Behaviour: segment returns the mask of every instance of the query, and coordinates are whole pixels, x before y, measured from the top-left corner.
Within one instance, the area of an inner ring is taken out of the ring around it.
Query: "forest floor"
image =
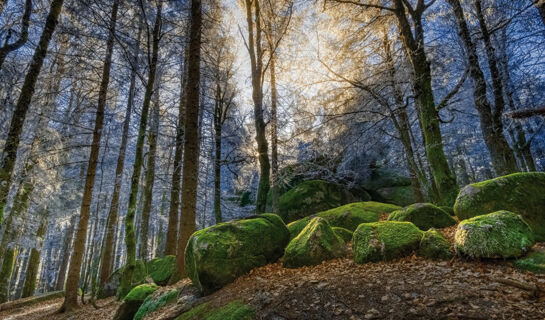
[[[545,276],[522,272],[513,268],[510,261],[466,261],[457,257],[447,261],[433,261],[414,256],[388,262],[355,264],[351,256],[324,262],[317,266],[294,269],[283,268],[281,261],[256,269],[202,300],[218,307],[238,298],[254,306],[259,319],[408,319],[545,319]],[[77,313],[67,315],[54,313],[60,306],[62,298],[8,312],[0,312],[0,319],[45,319],[50,320],[73,319],[112,319],[119,302],[111,298],[97,301],[101,308],[97,310],[88,303]],[[442,229],[446,237],[452,237],[454,228]],[[157,319],[161,312],[149,315],[146,319]],[[545,244],[537,244],[540,248],[545,248]]]

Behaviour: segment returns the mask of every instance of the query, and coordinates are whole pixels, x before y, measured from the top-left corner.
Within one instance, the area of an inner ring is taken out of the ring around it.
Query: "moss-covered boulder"
[[[139,308],[134,316],[133,320],[142,320],[145,316],[166,305],[175,302],[177,298],[179,291],[176,289],[166,291],[158,292],[154,292],[154,293],[146,297],[142,304]]]
[[[335,233],[338,236],[343,239],[344,242],[347,243],[352,241],[353,233],[354,232],[345,228],[339,227],[332,227],[332,229]]]
[[[411,222],[423,231],[433,228],[442,228],[454,225],[456,222],[453,217],[438,207],[430,203],[416,203],[404,208],[404,209],[395,211],[391,213],[388,219],[390,221],[406,221]]]
[[[248,320],[255,319],[256,313],[254,308],[240,300],[237,300],[220,307],[214,307],[209,304],[211,303],[204,303],[184,313],[174,320]]]
[[[321,262],[342,256],[346,251],[346,246],[344,241],[333,230],[325,218],[315,217],[309,223],[301,232],[298,236],[293,239],[288,245],[285,250],[283,263],[284,267],[295,268],[320,264]]]
[[[538,241],[545,241],[545,173],[541,172],[532,172],[530,173],[517,173],[481,182],[468,185],[461,190],[456,200],[454,207],[455,214],[461,220],[501,210],[507,210],[521,215],[533,230]]]
[[[189,278],[203,293],[209,293],[216,290],[233,281],[239,276],[244,274],[252,269],[277,260],[283,253],[285,247],[289,241],[289,231],[280,217],[273,214],[264,214],[254,218],[241,220],[234,220],[197,231],[191,236],[185,251],[185,262]]]
[[[320,180],[311,180],[303,182],[279,197],[279,208],[280,216],[287,222],[291,222],[318,212],[338,207],[345,204],[359,200],[345,187],[337,184]]]
[[[403,208],[397,205],[379,202],[373,201],[366,201],[361,203],[362,207],[363,210],[367,211],[371,211],[380,214],[386,213],[390,213],[394,211],[402,209]]]
[[[420,256],[430,259],[434,259],[445,260],[452,258],[453,255],[450,249],[450,243],[439,232],[434,229],[429,229],[424,233],[420,242],[419,248],[417,252]]]
[[[154,284],[142,284],[132,289],[123,299],[122,304],[118,308],[114,316],[114,320],[132,320],[135,315],[142,304],[147,297],[156,291],[159,287]]]
[[[176,257],[173,255],[168,255],[162,258],[156,258],[151,260],[146,263],[147,273],[152,279],[155,283],[161,286],[167,285],[168,281],[172,274],[176,269]]]
[[[455,216],[455,215],[453,207],[447,206],[437,206],[441,209],[449,214],[449,215],[454,216]]]
[[[499,211],[475,217],[461,221],[456,230],[454,247],[458,254],[474,258],[514,258],[519,257],[528,252],[531,247],[535,243],[531,228],[527,224],[520,215],[507,211]]]
[[[411,185],[411,179],[399,173],[397,170],[385,168],[377,168],[372,171],[368,180],[363,183],[363,187],[371,194],[372,198],[378,201],[396,204],[396,205],[405,206],[414,203],[416,200]]]
[[[359,263],[374,262],[384,260],[390,260],[406,256],[410,254],[417,249],[422,238],[423,232],[410,222],[386,221],[370,223],[361,224],[354,233],[353,240],[354,262]]]
[[[290,233],[291,240],[296,237],[310,221],[313,217],[320,217],[326,219],[332,227],[339,227],[354,231],[360,223],[377,222],[380,215],[374,211],[369,211],[365,209],[365,202],[356,202],[325,211],[300,219],[288,224],[288,229]]]
[[[116,295],[118,299],[121,299],[127,295],[132,289],[141,284],[145,283],[148,276],[146,265],[142,260],[137,260],[132,268],[133,268],[132,272],[132,276],[130,280],[124,285],[120,278],[119,287],[117,289]],[[123,266],[119,271],[121,279],[130,266]]]
[[[516,260],[514,264],[516,268],[523,270],[529,271],[538,274],[545,274],[545,250],[540,250],[542,251],[537,251],[529,253],[528,255],[523,258]]]

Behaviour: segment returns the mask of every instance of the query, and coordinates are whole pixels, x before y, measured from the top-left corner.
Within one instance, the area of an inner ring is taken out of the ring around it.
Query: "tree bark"
[[[63,246],[61,251],[62,255],[62,259],[59,270],[55,286],[55,290],[58,291],[64,290],[64,286],[66,277],[66,271],[68,267],[68,263],[70,258],[70,255],[74,233],[74,229],[76,224],[77,215],[74,214],[71,219],[69,225],[66,229],[66,233],[64,237]]]
[[[277,116],[278,94],[276,84],[276,58],[275,53],[272,53],[270,63],[270,73],[271,95],[271,118],[270,122],[271,126],[271,167],[272,189],[272,209],[274,214],[279,214],[279,192],[278,187],[279,187],[278,152],[278,125]]]
[[[185,135],[182,186],[182,204],[180,224],[180,233],[178,238],[177,257],[177,271],[172,280],[179,279],[186,274],[185,267],[184,252],[190,236],[195,231],[196,225],[195,221],[198,179],[199,137],[198,119],[200,106],[199,102],[200,86],[201,39],[202,17],[202,5],[201,0],[191,0],[191,22],[189,44],[188,77],[186,92],[186,102]]]
[[[22,19],[22,28],[21,33],[18,39],[14,43],[8,44],[11,34],[11,29],[9,30],[6,38],[5,43],[0,49],[0,71],[6,58],[9,53],[19,49],[28,41],[28,33],[30,18],[32,10],[32,0],[25,0],[25,10]],[[5,1],[0,2],[0,14],[3,8]]]
[[[219,76],[216,80],[216,93],[214,113],[214,133],[215,146],[214,169],[214,208],[215,220],[216,224],[222,222],[221,201],[221,164],[222,142],[222,126],[223,102],[220,81]]]
[[[77,298],[78,286],[83,255],[85,248],[85,242],[95,179],[104,119],[104,113],[106,104],[115,36],[115,32],[119,0],[115,0],[112,7],[105,59],[100,87],[91,147],[80,212],[80,216],[74,246],[73,254],[68,273],[66,284],[66,292],[65,299],[60,310],[62,312],[69,312],[78,308]]]
[[[23,287],[22,294],[22,298],[33,296],[36,289],[36,285],[38,273],[38,269],[40,262],[41,249],[43,244],[44,238],[47,228],[49,213],[48,209],[45,207],[41,214],[40,224],[36,233],[36,236],[38,239],[37,247],[31,248],[31,253],[26,271],[26,275]]]
[[[5,207],[11,184],[12,175],[17,156],[17,151],[20,140],[20,136],[27,112],[31,102],[37,80],[47,52],[48,46],[58,22],[58,18],[60,14],[64,0],[53,0],[51,3],[45,26],[43,30],[38,44],[35,50],[32,61],[27,72],[15,110],[11,120],[8,135],[4,146],[2,164],[0,168],[0,223],[2,222]]]

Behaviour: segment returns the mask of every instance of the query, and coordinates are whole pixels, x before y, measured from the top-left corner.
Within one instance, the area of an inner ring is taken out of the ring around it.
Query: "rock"
[[[114,320],[132,320],[138,310],[146,298],[154,292],[159,288],[157,285],[151,284],[142,284],[132,289],[123,299],[122,303],[117,310],[114,316]]]
[[[119,272],[120,274],[120,281],[117,290],[116,294],[118,299],[125,297],[131,290],[137,286],[145,283],[151,281],[148,277],[147,272],[146,264],[141,260],[136,260],[132,274],[132,278],[124,288],[122,283],[121,278],[127,270],[128,266],[123,266]]]
[[[308,225],[302,230],[300,234],[289,243],[285,250],[283,263],[284,267],[295,268],[320,264],[323,261],[339,257],[345,254],[346,250],[346,246],[342,238],[336,235],[325,218],[317,217],[312,219]]]
[[[280,217],[273,214],[264,214],[251,219],[235,220],[219,224],[197,231],[190,237],[185,252],[185,262],[189,278],[203,293],[210,293],[233,281],[239,276],[244,274],[254,268],[276,261],[283,253],[285,247],[289,240],[289,231]]]
[[[220,307],[214,307],[209,303],[203,303],[176,318],[176,320],[202,320],[206,319],[215,320],[225,319],[240,320],[252,320],[255,316],[255,309],[249,305],[240,300],[237,300]]]
[[[340,206],[358,200],[346,187],[321,180],[310,180],[303,182],[282,195],[279,199],[279,207],[280,215],[285,222],[290,222],[310,215],[319,212]]]
[[[320,217],[326,219],[332,227],[339,227],[354,231],[360,223],[375,222],[379,220],[379,216],[378,212],[366,210],[364,206],[365,202],[356,202],[325,211],[300,219],[288,224],[288,229],[290,232],[290,238],[292,239],[296,237],[310,221],[314,217]]]
[[[416,200],[411,185],[411,179],[399,173],[397,170],[384,168],[378,168],[373,170],[369,179],[369,180],[363,183],[363,187],[371,194],[372,198],[378,201],[396,204],[397,205],[405,206],[414,203]]]
[[[434,229],[430,229],[424,233],[420,242],[419,248],[417,252],[420,256],[431,259],[439,259],[446,260],[452,258],[453,255],[450,249],[450,244],[439,232]]]
[[[370,211],[380,214],[393,212],[393,211],[402,209],[403,208],[397,205],[384,203],[373,201],[367,201],[361,203],[362,207],[363,210]]]
[[[176,268],[176,257],[173,255],[168,255],[162,258],[156,258],[151,260],[146,263],[147,271],[148,275],[152,278],[155,283],[161,286],[167,285],[169,279]]]
[[[406,221],[411,222],[419,228],[425,231],[431,228],[442,228],[454,225],[457,222],[450,215],[438,207],[430,203],[416,203],[404,208],[404,209],[395,211],[391,213],[388,219],[390,221]]]
[[[394,259],[406,256],[410,254],[418,248],[423,232],[418,229],[415,225],[409,222],[387,221],[368,223],[361,224],[354,233],[353,240],[354,261],[357,263],[363,263]]]
[[[535,251],[530,253],[523,258],[519,259],[514,263],[515,267],[522,270],[526,270],[538,274],[545,274],[545,249],[540,251]]]
[[[376,195],[375,199],[386,202],[396,204],[396,205],[405,206],[413,203],[416,201],[413,190],[411,186],[395,186],[391,187],[385,187],[374,190],[374,194]]]
[[[144,318],[148,314],[168,304],[175,302],[179,292],[177,289],[172,289],[172,290],[160,292],[160,293],[156,292],[148,296],[144,301],[134,316],[134,320],[140,320]]]
[[[122,269],[124,268],[120,268],[116,270],[115,270],[113,274],[109,276],[109,277],[104,284],[99,290],[97,297],[98,299],[102,299],[116,295],[116,293],[120,284]]]
[[[530,226],[535,234],[537,241],[545,241],[545,214],[543,209],[545,202],[545,173],[541,172],[532,172],[528,173],[517,173],[481,182],[468,185],[461,190],[453,207],[457,217],[461,220],[501,210],[507,210],[521,215]]]
[[[345,228],[339,227],[334,227],[332,228],[336,235],[340,237],[345,243],[352,242],[353,231],[351,231]]]
[[[461,221],[456,230],[454,248],[458,254],[468,256],[474,258],[509,258],[520,257],[530,249],[535,242],[531,229],[521,216],[517,214],[503,210]]]
[[[456,216],[455,215],[453,207],[447,206],[439,206],[440,210],[441,209],[447,213],[452,216]]]

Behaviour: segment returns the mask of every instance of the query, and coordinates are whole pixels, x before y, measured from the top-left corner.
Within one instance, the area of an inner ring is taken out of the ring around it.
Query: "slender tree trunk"
[[[223,104],[221,86],[219,77],[217,77],[216,82],[216,93],[213,124],[214,123],[215,152],[214,165],[214,208],[215,220],[216,224],[222,222],[221,201],[221,163],[222,141],[222,124]]]
[[[22,298],[29,297],[33,295],[36,289],[37,278],[38,274],[38,269],[40,262],[41,249],[43,244],[44,238],[47,228],[49,213],[48,209],[44,208],[41,214],[40,224],[36,233],[36,236],[38,240],[36,247],[32,248],[30,256],[28,265],[26,271],[26,275],[22,293]]]
[[[38,45],[35,50],[31,64],[25,78],[21,92],[12,117],[7,138],[4,146],[2,164],[0,168],[0,222],[2,221],[5,207],[11,184],[12,175],[17,155],[17,151],[20,139],[20,136],[27,112],[31,102],[37,80],[46,55],[48,46],[58,22],[58,18],[60,14],[64,0],[52,0],[45,26],[42,32]]]
[[[199,103],[200,85],[201,39],[202,17],[202,7],[201,0],[191,0],[191,22],[189,44],[188,75],[186,90],[186,102],[185,135],[182,186],[182,206],[180,224],[180,233],[178,237],[177,258],[177,274],[173,275],[173,279],[179,279],[185,275],[185,264],[184,253],[189,238],[195,230],[196,226],[195,220],[198,180],[199,140],[199,134],[198,121],[200,105]]]
[[[112,59],[115,36],[115,32],[119,0],[115,0],[112,7],[105,59],[99,93],[97,109],[90,154],[88,164],[78,226],[75,240],[74,249],[66,283],[65,299],[61,307],[61,311],[69,312],[78,308],[77,297],[78,286],[83,255],[85,248],[85,242],[95,179],[104,119],[104,113],[106,104]]]
[[[18,39],[14,43],[8,44],[11,34],[11,29],[9,30],[6,38],[5,43],[0,49],[0,71],[6,58],[9,53],[19,49],[28,41],[28,31],[31,13],[32,11],[32,0],[25,0],[25,10],[22,19],[22,28],[21,33]],[[0,2],[0,14],[3,9],[5,1]]]
[[[278,152],[278,127],[277,114],[278,94],[276,84],[276,57],[274,53],[272,53],[270,63],[270,73],[271,95],[271,118],[270,122],[271,126],[271,167],[272,189],[272,209],[274,214],[279,214],[279,187]]]
[[[125,233],[126,255],[127,259],[125,271],[122,276],[121,283],[118,293],[118,297],[123,298],[132,286],[133,278],[133,272],[135,267],[136,255],[136,238],[134,226],[138,191],[143,160],[143,148],[150,106],[155,80],[158,57],[161,23],[162,1],[157,1],[157,12],[153,32],[151,60],[149,67],[149,71],[144,98],[136,146],[135,159],[131,181],[128,208],[127,214],[125,220]]]
[[[60,266],[58,275],[55,286],[55,290],[59,291],[64,289],[64,287],[68,265],[70,258],[70,253],[72,250],[72,243],[74,234],[74,230],[76,223],[77,215],[74,214],[70,221],[70,225],[66,229],[66,233],[64,237],[63,246],[61,251],[62,259]]]

